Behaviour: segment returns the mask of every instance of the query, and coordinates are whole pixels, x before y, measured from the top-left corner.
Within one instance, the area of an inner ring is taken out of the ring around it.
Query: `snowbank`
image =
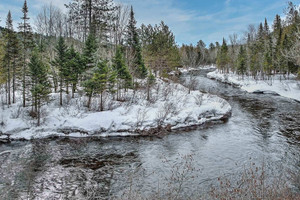
[[[186,73],[192,71],[196,71],[201,69],[203,70],[216,69],[216,66],[214,65],[206,65],[204,66],[200,66],[195,68],[193,67],[179,68],[179,71],[182,73]]]
[[[286,79],[282,76],[278,75],[274,76],[269,80],[256,80],[251,77],[245,76],[244,79],[236,74],[232,73],[226,74],[222,74],[217,70],[206,74],[210,78],[216,79],[225,83],[231,84],[237,86],[246,91],[250,93],[270,93],[275,94],[300,101],[300,82],[296,80],[295,76],[291,75],[289,80]]]
[[[86,98],[78,95],[73,99],[66,95],[64,97],[64,106],[60,107],[58,101],[58,94],[52,94],[50,103],[43,106],[42,111],[43,118],[42,125],[38,127],[36,125],[36,120],[31,118],[29,114],[31,107],[24,108],[19,104],[15,104],[10,107],[2,106],[0,112],[0,139],[5,140],[6,136],[12,139],[24,139],[41,138],[51,136],[70,136],[74,137],[101,136],[122,136],[142,133],[158,127],[169,127],[170,130],[193,126],[197,126],[209,121],[222,119],[231,113],[231,107],[225,100],[213,95],[203,94],[198,91],[193,91],[188,95],[188,89],[179,84],[172,83],[167,81],[157,80],[151,91],[151,102],[146,100],[147,94],[146,90],[140,90],[136,92],[129,91],[122,97],[127,100],[122,102],[113,100],[108,94],[104,100],[106,111],[98,112],[99,98],[93,98],[92,111],[88,111],[85,106]],[[20,98],[17,102],[21,102]]]

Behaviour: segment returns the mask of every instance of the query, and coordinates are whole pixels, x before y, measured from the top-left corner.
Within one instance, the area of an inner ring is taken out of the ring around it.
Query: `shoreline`
[[[33,120],[25,115],[30,108],[20,108],[17,104],[5,109],[2,115],[4,126],[0,127],[0,143],[4,143],[19,140],[28,140],[51,137],[89,137],[144,136],[156,136],[160,137],[175,132],[196,129],[210,123],[227,121],[231,114],[231,107],[227,101],[215,95],[205,94],[198,91],[191,91],[189,94],[187,88],[180,84],[171,82],[166,82],[159,79],[151,91],[153,102],[149,102],[145,100],[145,91],[141,90],[136,93],[134,99],[130,99],[134,103],[126,102],[112,102],[117,104],[114,109],[101,112],[93,111],[87,111],[83,108],[78,106],[75,102],[82,104],[84,97],[71,99],[69,105],[63,108],[57,106],[57,102],[53,101],[44,107],[46,113],[45,122],[39,127],[32,126]],[[20,111],[24,116],[20,115],[17,119],[10,116],[18,109],[24,109]],[[132,96],[132,90],[127,93],[128,97]]]

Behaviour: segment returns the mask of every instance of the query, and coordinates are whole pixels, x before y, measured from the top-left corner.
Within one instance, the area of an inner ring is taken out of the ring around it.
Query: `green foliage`
[[[237,70],[240,75],[244,75],[245,74],[247,69],[246,64],[246,58],[247,60],[246,55],[247,57],[246,52],[246,51],[243,47],[242,45],[240,48],[240,50],[238,55],[237,66]]]
[[[136,26],[136,21],[134,15],[133,8],[131,7],[130,17],[129,22],[127,28],[127,43],[129,46],[131,53],[133,56],[133,63],[131,67],[134,73],[134,75],[138,77],[143,79],[147,77],[147,72],[148,72],[143,59],[142,52],[141,44],[140,44],[138,32]]]
[[[66,46],[64,38],[61,36],[60,35],[58,42],[56,46],[56,50],[55,48],[56,54],[57,54],[53,63],[55,65],[60,68],[59,69],[59,70],[62,76],[64,73],[64,69],[66,61],[67,50],[67,46]]]
[[[0,85],[4,84],[6,80],[5,78],[4,67],[3,60],[5,51],[4,53],[4,42],[3,38],[0,38]]]
[[[101,99],[100,104],[100,110],[103,111],[103,103],[102,99],[103,93],[106,89],[112,89],[111,86],[108,85],[108,80],[112,81],[111,78],[112,78],[110,72],[109,68],[107,64],[107,61],[103,61],[98,63],[91,78],[85,81],[84,83],[84,87],[86,92],[90,98],[94,95],[92,94],[100,94]],[[90,102],[89,100],[88,107],[90,106]]]
[[[221,47],[218,52],[217,59],[217,65],[220,70],[224,71],[227,66],[228,62],[229,62],[228,51],[228,47],[226,42],[224,38],[223,41],[223,42]]]
[[[181,66],[180,61],[180,57],[178,48],[176,45],[175,38],[173,34],[170,30],[168,26],[163,22],[159,23],[161,24],[153,26],[149,25],[147,27],[143,27],[141,35],[144,37],[142,39],[143,43],[144,53],[146,60],[147,65],[155,72],[160,72],[160,75],[163,76],[167,75],[167,73],[174,70],[178,67]]]
[[[92,79],[94,83],[94,87],[95,93],[103,93],[107,88],[108,77],[109,69],[106,61],[102,61],[104,62],[99,62],[93,75],[93,77]]]
[[[74,93],[76,89],[76,87],[79,81],[79,79],[81,75],[84,71],[84,64],[85,64],[84,60],[81,55],[77,52],[75,51],[74,46],[70,46],[72,47],[68,49],[66,53],[66,60],[64,73],[64,77],[66,77],[67,81],[71,83],[73,88],[72,91],[73,92],[72,95],[74,98]]]
[[[50,88],[51,86],[48,79],[48,67],[41,59],[36,49],[32,54],[29,65],[29,73],[31,81],[31,88],[32,96],[38,98],[35,100],[41,100],[41,99],[45,100],[47,99],[50,92],[51,92]]]
[[[122,54],[121,47],[117,47],[117,49],[115,57],[113,61],[113,68],[116,72],[117,78],[119,82],[119,86],[123,87],[121,88],[126,88],[131,87],[132,79],[132,77],[129,71],[127,65],[126,67],[125,61]]]
[[[87,69],[88,69],[94,66],[95,59],[95,55],[94,55],[97,50],[96,39],[95,35],[92,33],[91,32],[88,36],[87,40],[86,40],[84,49],[83,54],[85,60],[86,68]]]
[[[33,107],[35,108],[35,112],[37,112],[38,118],[38,125],[40,125],[40,108],[43,103],[47,101],[48,101],[49,95],[51,91],[51,85],[48,79],[48,66],[44,63],[43,62],[37,50],[35,50],[32,55],[30,61],[29,65],[28,63],[29,68],[30,86],[31,84],[30,90],[32,95],[33,101]]]

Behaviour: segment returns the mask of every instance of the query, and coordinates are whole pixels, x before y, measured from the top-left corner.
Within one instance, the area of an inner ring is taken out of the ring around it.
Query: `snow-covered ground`
[[[242,80],[242,77],[234,73],[224,74],[221,73],[217,70],[214,71],[209,73],[206,75],[210,78],[216,79],[225,83],[232,84],[237,86],[246,91],[250,93],[256,92],[263,93],[272,93],[300,101],[300,81],[297,81],[295,76],[294,75],[290,75],[289,80],[281,76],[281,78],[280,79],[280,75],[272,76],[270,80],[256,80],[251,77],[245,76]]]
[[[190,71],[196,71],[202,69],[216,69],[216,66],[214,65],[204,65],[206,66],[193,67],[189,67],[179,68],[179,71],[182,73],[186,73]]]
[[[221,119],[231,112],[231,107],[227,101],[214,95],[204,94],[198,91],[192,91],[189,95],[187,88],[179,84],[161,80],[157,80],[156,84],[151,88],[151,101],[146,100],[147,94],[146,90],[139,90],[135,94],[130,90],[122,97],[127,100],[122,102],[113,100],[111,96],[107,95],[104,99],[105,111],[99,113],[97,110],[99,106],[99,98],[93,98],[91,112],[84,105],[88,99],[77,94],[74,99],[66,95],[64,97],[64,106],[60,107],[58,101],[59,97],[57,93],[51,94],[51,101],[42,107],[42,114],[43,118],[41,126],[36,127],[36,119],[33,119],[28,115],[32,107],[22,108],[20,96],[18,101],[9,108],[5,105],[0,108],[0,140],[5,139],[9,136],[12,139],[26,139],[47,137],[51,135],[58,136],[86,137],[91,135],[100,136],[109,136],[138,134],[142,132],[159,126],[172,128],[172,130],[191,126],[200,125],[208,121]]]

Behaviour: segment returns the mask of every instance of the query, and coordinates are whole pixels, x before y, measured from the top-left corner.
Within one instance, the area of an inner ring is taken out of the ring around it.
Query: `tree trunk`
[[[70,82],[66,81],[66,94],[69,94],[69,83]]]
[[[100,97],[100,111],[101,111],[105,110],[103,108],[103,92],[101,92]]]
[[[72,98],[74,98],[74,94],[76,89],[76,84],[74,82],[72,85]]]
[[[41,105],[40,104],[40,100],[38,100],[37,112],[37,116],[38,120],[37,126],[40,126],[40,109]]]
[[[16,62],[14,57],[13,73],[13,89],[12,87],[13,91],[13,103],[15,103],[15,97],[16,83]]]
[[[7,73],[8,77],[7,75],[8,81],[7,79],[8,87],[8,105],[11,105],[11,96],[10,92],[11,86],[11,82],[10,78],[11,80],[10,75],[10,62],[8,62],[8,67],[7,65],[8,69],[7,71],[8,75]]]
[[[23,74],[21,75],[23,75],[22,79],[23,77],[22,83],[23,81],[22,85],[23,83],[23,89],[22,94],[23,92],[22,96],[23,94],[23,107],[27,106],[26,105],[26,101],[25,97],[26,93],[25,95],[26,85],[25,86],[26,82],[26,79],[25,81],[26,75],[25,76],[26,70],[26,65],[25,61],[26,57],[25,59],[25,55],[24,53],[24,56],[23,60],[24,58],[23,63],[24,61],[23,66]]]
[[[62,106],[63,105],[62,100],[62,83],[63,85],[62,74],[60,77],[60,106]]]
[[[91,92],[88,97],[88,101],[87,106],[89,110],[90,108],[92,97],[92,92]]]

